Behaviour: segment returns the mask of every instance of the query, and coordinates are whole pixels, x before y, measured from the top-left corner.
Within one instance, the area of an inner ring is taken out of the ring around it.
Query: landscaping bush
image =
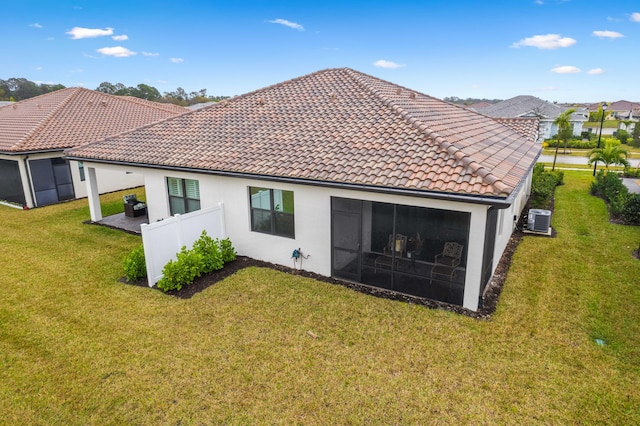
[[[236,252],[232,245],[232,244],[229,238],[224,239],[219,241],[220,247],[222,254],[222,258],[225,263],[232,261],[236,259]]]
[[[640,167],[633,169],[630,168],[630,167],[626,167],[623,173],[623,177],[630,178],[640,178]]]
[[[201,235],[198,240],[195,241],[193,245],[193,250],[201,255],[202,255],[204,268],[203,267],[202,273],[209,273],[216,270],[222,269],[224,265],[224,259],[220,245],[217,240],[215,240],[208,236],[206,230],[203,230]]]
[[[201,275],[204,268],[204,260],[202,255],[194,250],[187,250],[185,245],[177,255],[177,261],[170,260],[164,267],[162,272],[163,276],[157,284],[158,287],[164,291],[179,290],[184,286],[191,284],[195,279]]]
[[[229,238],[221,240],[217,239],[213,240],[204,230],[200,237],[195,241],[191,250],[188,250],[185,245],[177,255],[177,260],[168,262],[163,269],[163,278],[158,282],[157,286],[166,292],[173,290],[180,290],[185,286],[191,284],[197,277],[223,268],[224,263],[232,261],[236,259],[236,253]]]
[[[129,282],[138,280],[143,278],[147,275],[144,251],[143,245],[141,245],[134,249],[124,258],[123,262],[123,266],[126,280]]]
[[[623,129],[621,129],[616,132],[616,137],[620,140],[621,144],[626,144],[628,139],[630,138],[630,134],[625,130]]]
[[[597,145],[597,141],[593,140],[584,141],[579,139],[570,139],[567,143],[567,148],[582,149],[594,149]],[[554,148],[560,143],[559,149],[564,148],[564,142],[562,141],[558,142],[558,140],[551,139],[544,142],[549,146]]]
[[[622,209],[621,214],[626,223],[640,225],[640,194],[633,193],[627,195],[626,202]]]
[[[608,203],[610,212],[613,216],[621,219],[627,224],[633,224],[640,225],[640,194],[630,194],[627,188],[622,182],[616,173],[606,173],[601,170],[596,176],[596,180],[591,185],[591,194],[602,197]]]
[[[545,209],[550,208],[556,186],[563,184],[564,173],[560,171],[544,171],[544,164],[536,164],[533,171],[531,195],[530,200],[530,204],[532,208],[538,208]]]

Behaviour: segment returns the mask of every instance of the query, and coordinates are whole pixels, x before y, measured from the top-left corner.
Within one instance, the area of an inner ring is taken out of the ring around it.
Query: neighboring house
[[[496,118],[536,117],[540,119],[539,142],[550,138],[557,134],[558,130],[557,126],[553,123],[558,116],[569,108],[557,105],[543,100],[533,96],[522,95],[482,108],[476,108],[477,112]],[[573,134],[577,136],[581,135],[583,123],[588,122],[588,112],[586,108],[577,108],[576,112],[571,115],[570,122],[573,126]]]
[[[168,104],[161,104],[136,98],[114,96],[82,88],[68,88],[0,107],[0,199],[29,207],[41,206],[87,196],[83,163],[70,162],[63,157],[63,150],[175,116],[188,110]],[[106,172],[101,178],[100,193],[140,185],[143,181],[142,176],[123,173]]]
[[[617,131],[621,129],[629,132],[630,134],[634,129],[635,125],[640,119],[640,103],[622,100],[610,103],[607,108],[605,120],[618,120],[617,126],[605,126],[602,130],[602,136],[615,136]],[[585,126],[586,131],[597,134],[600,132],[599,123],[589,123],[589,127]],[[603,103],[596,103],[588,106],[589,112],[597,112],[602,104]],[[623,121],[634,121],[631,123],[627,124]]]
[[[624,100],[616,101],[608,105],[607,112],[607,116],[617,120],[637,120],[640,116],[640,103],[637,103]],[[601,104],[596,104],[588,108],[592,111],[597,111]]]
[[[532,170],[542,148],[534,140],[491,118],[466,109],[350,69],[329,69],[296,78],[140,129],[66,151],[68,158],[85,163],[90,188],[97,187],[96,170],[144,173],[149,222],[224,203],[225,230],[239,254],[281,265],[290,265],[293,249],[300,249],[305,256],[304,269],[323,275],[460,305],[476,311],[482,303],[483,291],[493,274],[530,193]],[[89,196],[92,221],[102,219],[99,199],[91,189]],[[536,119],[511,122],[531,136],[537,126]],[[437,254],[448,253],[449,265],[435,265]]]

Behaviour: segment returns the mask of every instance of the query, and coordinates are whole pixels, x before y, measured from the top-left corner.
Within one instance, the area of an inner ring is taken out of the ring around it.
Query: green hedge
[[[561,171],[544,171],[544,164],[536,164],[533,171],[531,195],[529,202],[532,208],[548,209],[551,206],[556,186],[563,184],[564,173]]]
[[[195,279],[200,276],[223,268],[224,263],[232,261],[236,258],[236,252],[228,238],[221,240],[217,239],[213,239],[207,235],[206,231],[203,231],[199,239],[195,241],[190,251],[184,245],[177,255],[177,259],[169,261],[163,268],[163,276],[157,284],[158,288],[166,292],[173,290],[181,290],[184,286],[192,284]]]
[[[592,183],[590,188],[591,194],[601,197],[608,203],[610,212],[613,216],[621,219],[627,224],[640,225],[640,194],[630,194],[627,188],[622,182],[616,173],[606,173],[600,169],[596,176],[596,180]]]

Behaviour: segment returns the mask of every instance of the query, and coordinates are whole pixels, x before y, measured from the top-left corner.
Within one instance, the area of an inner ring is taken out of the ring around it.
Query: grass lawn
[[[0,307],[0,424],[61,425],[182,424],[640,424],[640,262],[630,254],[640,243],[640,228],[609,224],[604,203],[586,193],[592,176],[585,172],[565,172],[566,185],[558,188],[553,224],[558,238],[525,237],[517,250],[495,314],[490,320],[477,320],[446,312],[368,296],[337,286],[263,268],[247,268],[187,300],[173,298],[158,291],[120,284],[122,256],[141,242],[138,237],[81,222],[89,217],[86,199],[24,212],[0,205],[0,281],[3,290]],[[111,212],[121,209],[121,192],[102,197]],[[593,342],[596,338],[606,341],[604,347]]]

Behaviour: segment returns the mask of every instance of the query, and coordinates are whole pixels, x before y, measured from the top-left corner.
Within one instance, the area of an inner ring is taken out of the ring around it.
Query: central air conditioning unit
[[[530,209],[528,214],[527,221],[527,229],[530,231],[539,232],[543,232],[545,233],[549,231],[551,219],[551,211],[547,210],[537,209]]]

